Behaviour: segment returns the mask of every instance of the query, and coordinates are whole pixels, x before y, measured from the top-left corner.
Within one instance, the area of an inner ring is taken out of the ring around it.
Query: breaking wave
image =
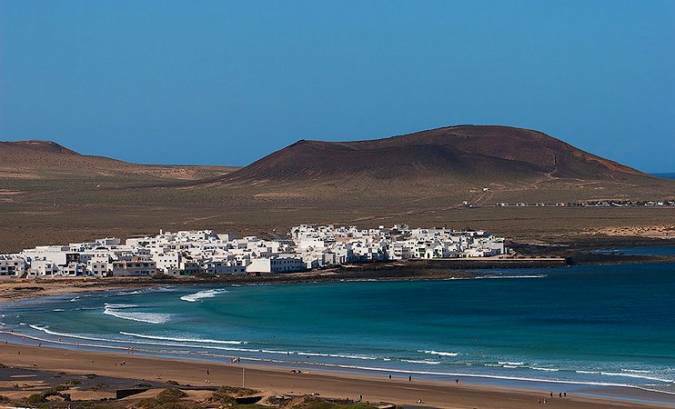
[[[117,318],[134,321],[155,324],[163,324],[169,321],[171,318],[171,314],[153,313],[124,311],[124,310],[136,307],[138,305],[130,304],[110,304],[106,303],[104,309],[103,313]]]
[[[245,344],[248,342],[242,341],[220,340],[207,339],[191,338],[187,338],[169,337],[159,336],[140,334],[125,332],[121,331],[120,334],[123,335],[140,338],[156,340],[160,340],[178,342],[203,343],[215,344],[219,344],[238,345]]]
[[[86,336],[60,332],[49,330],[48,327],[31,324],[30,323],[29,327],[37,331],[43,332],[43,333],[60,337],[85,340],[98,341],[108,342],[108,339],[99,338]]]
[[[421,350],[417,352],[419,352],[427,354],[440,356],[455,357],[459,355],[459,353],[455,352],[433,351],[435,350]]]
[[[422,360],[411,360],[401,359],[402,362],[417,364],[436,365],[437,365],[441,363],[440,361]]]
[[[218,295],[223,293],[227,293],[228,291],[224,289],[208,289],[210,290],[205,290],[195,293],[186,295],[179,298],[183,301],[192,302],[196,302],[202,299],[208,298],[212,298]]]

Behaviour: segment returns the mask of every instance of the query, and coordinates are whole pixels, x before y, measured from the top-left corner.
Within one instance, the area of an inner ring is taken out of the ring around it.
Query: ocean
[[[132,347],[136,354],[229,362],[236,357],[245,362],[296,368],[364,372],[379,376],[398,376],[541,388],[554,391],[580,391],[621,387],[675,394],[675,264],[589,265],[536,269],[485,270],[477,278],[436,281],[355,281],[296,284],[170,287],[85,294],[67,297],[49,297],[0,305],[0,339],[61,347],[108,351],[125,351]],[[644,254],[675,254],[674,248],[619,250]]]

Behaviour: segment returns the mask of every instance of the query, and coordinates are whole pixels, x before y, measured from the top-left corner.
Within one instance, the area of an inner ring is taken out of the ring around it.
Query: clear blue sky
[[[375,138],[453,124],[504,124],[541,130],[590,151],[648,171],[675,171],[675,1],[353,1],[170,1],[108,0],[60,1],[0,0],[0,140],[51,139],[84,153],[98,154],[145,163],[245,164],[299,139],[351,140]]]

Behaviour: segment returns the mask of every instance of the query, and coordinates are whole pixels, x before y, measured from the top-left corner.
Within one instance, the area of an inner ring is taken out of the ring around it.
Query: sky
[[[51,139],[82,153],[103,155],[141,163],[244,165],[300,139],[341,140],[371,139],[455,124],[501,124],[540,130],[589,151],[650,172],[675,171],[675,1],[589,1],[363,1],[214,1],[74,0],[64,1],[0,0],[0,140]]]

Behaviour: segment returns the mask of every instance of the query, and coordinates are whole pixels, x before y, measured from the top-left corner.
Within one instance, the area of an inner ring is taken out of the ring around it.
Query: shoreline
[[[568,399],[557,400],[557,390],[564,390],[554,382],[543,380],[538,381],[506,380],[502,382],[480,382],[478,378],[491,378],[487,376],[465,374],[460,386],[437,377],[412,374],[416,378],[413,390],[425,394],[423,398],[409,399],[405,393],[410,393],[411,385],[407,381],[407,373],[391,370],[399,378],[397,382],[383,381],[373,371],[343,369],[302,368],[304,375],[289,374],[291,366],[247,364],[242,366],[255,372],[261,379],[270,380],[266,385],[262,380],[258,389],[268,392],[312,394],[316,393],[333,398],[357,399],[358,395],[349,397],[341,386],[348,384],[353,388],[361,388],[364,383],[368,386],[364,395],[385,402],[413,405],[420,399],[427,405],[443,408],[474,407],[489,408],[521,408],[540,407],[539,400],[550,397],[544,388],[527,387],[528,383],[549,384],[554,394],[554,407],[587,408],[612,408],[627,407],[644,408],[675,407],[675,398],[662,397],[673,393],[663,391],[653,391],[638,386],[598,385],[568,382],[573,390]],[[64,279],[22,280],[0,282],[0,303],[54,296],[76,295],[80,293],[127,290],[167,286],[238,284],[296,284],[322,282],[361,281],[421,281],[425,280],[470,279],[482,274],[473,270],[467,271],[459,269],[442,272],[434,266],[417,270],[413,267],[392,269],[382,263],[378,269],[369,264],[346,269],[321,270],[272,276],[240,276],[216,278],[185,277],[170,279],[109,278],[105,279]],[[24,367],[39,372],[68,372],[84,374],[76,361],[91,358],[90,373],[127,379],[147,379],[147,372],[100,369],[99,360],[109,363],[118,360],[138,359],[154,368],[161,368],[161,374],[174,365],[178,374],[183,370],[195,371],[201,366],[216,371],[226,371],[221,380],[236,380],[232,370],[241,371],[242,365],[225,365],[212,361],[180,360],[170,357],[78,350],[74,349],[30,346],[35,340],[26,343],[6,344],[0,350],[0,364],[21,365],[9,351],[30,350],[32,362]],[[201,387],[210,386],[191,372],[188,377],[172,379],[184,385],[197,383]],[[503,406],[503,400],[518,402],[518,406]],[[586,385],[587,392],[582,392],[572,385]],[[438,397],[459,399],[448,404]],[[43,356],[39,351],[53,351]],[[611,264],[626,264],[621,261]],[[399,382],[402,376],[406,382]],[[388,374],[381,372],[383,378]],[[370,388],[377,392],[372,394]]]
[[[578,398],[607,401],[630,405],[640,404],[646,407],[668,407],[675,408],[675,392],[654,389],[644,386],[619,383],[591,382],[568,380],[560,380],[466,373],[448,373],[422,372],[397,368],[374,368],[353,366],[313,365],[309,363],[279,363],[261,360],[241,357],[244,367],[284,373],[293,369],[302,369],[303,373],[324,374],[353,381],[357,379],[379,379],[378,374],[407,378],[409,375],[423,383],[438,384],[451,387],[455,378],[461,379],[462,385],[477,389],[499,390],[505,392],[522,392],[529,396],[533,395],[543,397],[552,391],[554,398],[558,392],[566,392]],[[52,350],[67,355],[83,352],[94,354],[109,354],[107,347],[97,347],[77,342],[54,346],[49,345],[54,341],[11,331],[2,331],[5,344],[20,348]],[[185,359],[175,355],[133,350],[129,353],[124,347],[113,347],[112,351],[119,350],[110,354],[120,357],[134,356],[151,360],[196,364],[220,366],[218,360],[230,359],[226,356],[195,355]],[[112,287],[94,290],[94,292],[110,289],[119,290],[128,290],[133,287]],[[43,367],[41,362],[35,362],[32,367],[41,370],[48,370],[52,367]],[[51,296],[68,297],[77,293],[65,291]],[[3,361],[5,354],[0,351],[0,365],[11,361]],[[241,368],[242,365],[224,365],[228,367]],[[12,338],[25,341],[13,342]],[[329,395],[338,398],[346,397]]]
[[[222,385],[241,386],[243,369],[246,387],[257,389],[269,394],[284,395],[303,395],[318,394],[323,397],[356,400],[362,395],[365,401],[412,405],[417,405],[421,399],[423,405],[444,408],[480,407],[485,408],[523,409],[540,407],[542,399],[548,399],[555,407],[587,409],[642,408],[655,408],[674,407],[675,404],[635,402],[645,398],[642,393],[636,392],[632,401],[613,398],[591,397],[584,393],[569,393],[566,398],[552,397],[547,392],[509,387],[504,387],[459,383],[415,379],[408,381],[407,377],[397,374],[390,380],[383,373],[381,378],[346,372],[315,370],[297,373],[275,366],[227,364],[208,361],[167,359],[117,353],[81,351],[24,345],[6,344],[0,350],[0,362],[7,366],[41,372],[58,372],[83,375],[89,374],[126,379],[179,384],[191,388],[211,388]]]
[[[167,285],[173,286],[190,285],[245,284],[288,284],[322,282],[333,282],[366,280],[377,281],[414,281],[476,278],[485,272],[496,269],[550,268],[577,265],[649,263],[675,263],[675,256],[606,254],[591,253],[591,250],[605,247],[552,250],[546,246],[546,253],[541,253],[544,246],[525,244],[520,247],[528,252],[528,256],[466,259],[444,259],[393,261],[346,265],[332,268],[291,273],[281,273],[254,275],[194,276],[170,277],[110,277],[106,278],[88,277],[62,278],[15,278],[0,280],[0,303],[15,300],[38,297],[124,289],[136,289]]]
[[[377,265],[367,264],[331,269],[292,273],[283,273],[260,275],[232,275],[212,277],[186,276],[182,277],[160,278],[145,277],[139,278],[100,278],[88,277],[76,278],[16,279],[0,281],[0,303],[40,297],[103,291],[168,286],[198,285],[239,284],[296,284],[320,282],[365,281],[415,281],[475,278],[477,269],[470,271],[438,267],[420,268],[419,266],[381,263]],[[561,261],[557,258],[556,263]]]
[[[471,387],[523,392],[540,395],[555,394],[564,392],[580,397],[606,399],[612,401],[660,405],[675,408],[675,392],[655,389],[646,386],[592,381],[559,380],[503,375],[492,375],[476,373],[459,373],[419,371],[396,368],[386,368],[362,366],[298,363],[294,363],[239,356],[235,354],[226,356],[221,355],[201,354],[191,358],[184,358],[176,355],[156,353],[119,346],[96,346],[78,342],[59,342],[57,346],[52,346],[53,340],[10,331],[0,331],[0,339],[4,339],[5,345],[13,345],[17,347],[43,348],[66,352],[86,352],[96,354],[111,354],[121,356],[133,356],[161,361],[221,365],[224,359],[238,358],[247,363],[240,365],[225,365],[229,367],[247,367],[282,372],[296,370],[303,373],[314,373],[349,378],[380,379],[389,375],[405,379],[410,376],[418,381],[448,386],[455,385],[454,380],[461,380],[462,385]]]

